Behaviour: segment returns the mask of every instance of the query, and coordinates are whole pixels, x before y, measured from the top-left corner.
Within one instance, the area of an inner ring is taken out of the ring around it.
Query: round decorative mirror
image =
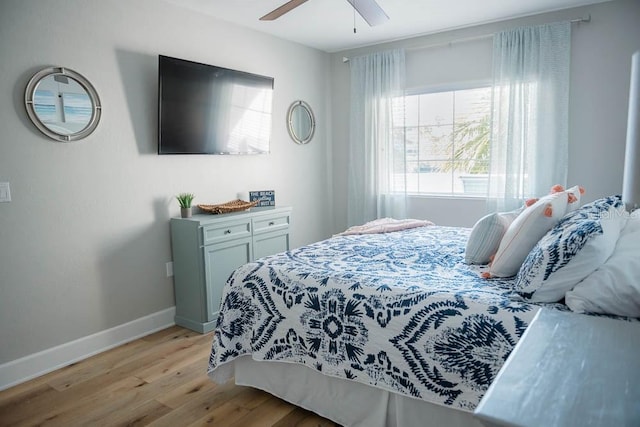
[[[25,93],[25,106],[30,119],[41,132],[52,139],[65,142],[82,139],[92,133],[97,126],[101,115],[101,105],[97,92],[88,80],[78,73],[67,68],[59,67],[48,67],[35,74],[28,82]]]
[[[312,111],[309,105],[305,101],[297,100],[289,108],[287,116],[288,131],[292,139],[299,144],[307,144],[313,137],[315,129],[315,119]]]

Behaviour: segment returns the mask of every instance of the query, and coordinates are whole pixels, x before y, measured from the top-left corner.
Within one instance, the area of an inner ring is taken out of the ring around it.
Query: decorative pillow
[[[570,212],[562,218],[559,225],[561,225],[566,222],[576,221],[577,218],[588,219],[600,219],[603,215],[606,216],[610,214],[606,213],[612,208],[622,208],[623,204],[620,195],[614,195],[599,199],[598,199],[581,207],[579,209]]]
[[[634,317],[640,317],[640,251],[640,211],[636,211],[631,215],[622,231],[612,254],[608,260],[590,275],[575,286],[573,290],[567,292],[565,298],[566,305],[572,310],[579,313],[598,313]]]
[[[581,197],[585,190],[580,186],[574,186],[567,190],[566,192],[568,196],[568,203],[566,213],[568,213],[577,210],[580,206],[580,201]]]
[[[581,195],[584,194],[584,188],[580,186],[575,186],[565,191],[567,196],[568,200],[567,212],[571,212],[579,207]],[[549,194],[564,192],[564,186],[557,184],[552,186]],[[525,206],[531,206],[540,199],[538,198],[533,198],[525,200]]]
[[[567,207],[567,193],[563,191],[545,196],[524,210],[512,223],[507,230],[486,276],[493,277],[510,277],[516,275],[527,255],[535,245],[565,214]]]
[[[629,233],[633,233],[640,230],[640,208],[632,213],[627,215],[626,221],[624,226],[621,231],[621,235],[625,235]]]
[[[468,264],[476,264],[480,265],[489,263],[492,257],[497,251],[501,241],[506,231],[510,225],[515,219],[524,209],[524,207],[510,212],[500,212],[489,214],[477,221],[472,230],[467,242],[465,253],[465,262]]]
[[[575,285],[589,275],[607,260],[613,251],[624,222],[622,213],[623,209],[620,199],[608,199],[595,202],[568,214],[542,238],[534,247],[525,260],[519,272],[513,288],[526,299],[535,302],[556,302],[561,300],[567,291],[571,290]],[[594,213],[608,206],[609,210]]]

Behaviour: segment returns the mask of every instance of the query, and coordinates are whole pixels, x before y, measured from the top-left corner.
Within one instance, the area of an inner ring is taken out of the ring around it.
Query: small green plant
[[[181,208],[187,208],[191,207],[191,204],[195,196],[191,193],[180,193],[180,194],[176,196]]]

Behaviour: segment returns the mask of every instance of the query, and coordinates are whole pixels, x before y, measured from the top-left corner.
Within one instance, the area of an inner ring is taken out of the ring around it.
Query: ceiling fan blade
[[[285,14],[309,0],[291,0],[286,3],[267,14],[260,18],[259,20],[267,21],[271,21],[276,19]]]
[[[370,26],[374,26],[382,24],[390,19],[389,18],[384,11],[378,4],[375,0],[347,0],[362,17]]]

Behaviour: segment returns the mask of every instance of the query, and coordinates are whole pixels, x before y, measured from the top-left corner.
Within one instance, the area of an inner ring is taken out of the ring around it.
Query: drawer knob
[[[231,230],[229,229],[225,231],[224,234],[231,234]]]
[[[268,223],[268,226],[272,226],[276,224],[274,223],[276,222],[272,221]]]

